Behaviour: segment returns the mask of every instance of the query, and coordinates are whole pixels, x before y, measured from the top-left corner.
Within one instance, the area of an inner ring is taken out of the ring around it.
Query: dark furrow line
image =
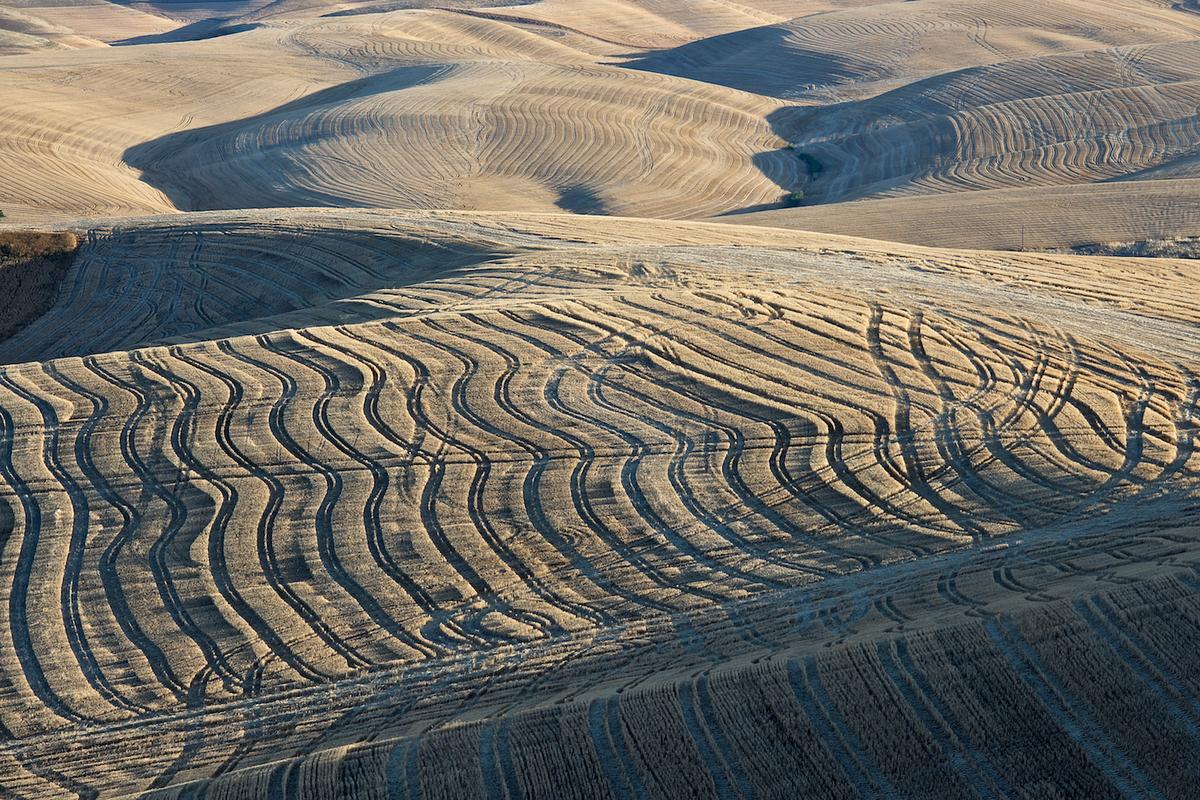
[[[425,363],[381,340],[375,346],[404,361],[417,377],[408,399],[408,411],[421,429],[429,431],[440,443],[438,453],[431,459],[429,477],[423,489],[420,502],[421,519],[427,533],[439,552],[456,573],[462,577],[476,594],[493,612],[515,619],[525,617],[527,622],[534,617],[518,611],[500,596],[455,547],[443,528],[437,509],[437,498],[443,479],[446,466],[442,458],[447,447],[456,447],[469,454],[476,467],[468,496],[468,512],[476,529],[501,561],[506,564],[515,557],[480,519],[481,512],[479,488],[481,477],[490,466],[485,455],[433,422],[424,409],[424,390],[429,384],[431,374]],[[477,622],[476,631],[470,635],[482,643],[488,642],[496,635],[483,630]],[[385,328],[402,335],[409,335],[391,323],[385,323]],[[544,619],[532,623],[533,627],[545,631]],[[457,381],[466,380],[461,374]]]
[[[744,434],[735,426],[724,424],[713,418],[703,417],[662,401],[625,383],[617,384],[599,378],[610,368],[607,366],[595,374],[600,382],[661,412],[667,417],[676,417],[722,432],[727,444],[721,466],[722,476],[741,504],[748,507],[772,525],[800,540],[818,552],[841,551],[837,547],[815,539],[772,508],[750,489],[742,477],[739,467],[746,443]],[[786,558],[781,558],[737,533],[715,512],[701,503],[687,478],[686,462],[695,450],[695,441],[678,427],[661,422],[653,414],[639,419],[675,440],[676,450],[668,469],[668,476],[677,498],[696,520],[736,548],[749,552],[766,562],[790,570],[826,576],[831,571],[809,565],[799,565]],[[716,402],[700,394],[676,386],[668,381],[658,380],[653,384],[701,404],[720,408],[742,418],[753,419],[755,415]],[[642,376],[641,372],[622,362],[621,369],[627,373]],[[773,450],[780,444],[776,439]]]
[[[907,332],[909,347],[915,360],[925,377],[936,390],[941,408],[933,420],[935,442],[943,461],[951,467],[966,487],[986,506],[1003,517],[1007,516],[1022,527],[1033,527],[1033,521],[1020,511],[1020,507],[1031,503],[1018,494],[993,485],[980,473],[980,468],[973,465],[956,421],[956,406],[960,403],[945,377],[940,373],[926,349],[924,339],[924,312],[918,308],[911,315]],[[987,436],[988,428],[984,427],[987,452],[998,462],[1007,466],[1012,457],[1006,449],[1000,446],[997,435]]]
[[[612,731],[608,711],[611,698],[595,698],[588,705],[588,719],[590,740],[598,762],[601,766],[615,800],[631,800],[634,795],[629,773],[632,766],[628,759],[628,752],[620,756]],[[644,797],[644,790],[636,796]]]
[[[558,428],[540,423],[530,418],[532,424],[561,439],[576,449],[578,454],[570,481],[570,490],[576,514],[598,538],[624,561],[653,582],[665,588],[675,588],[672,582],[631,546],[625,543],[604,523],[591,504],[591,495],[587,489],[587,478],[596,459],[596,451],[584,438],[575,436],[566,428]],[[563,363],[548,379],[543,390],[543,398],[550,409],[581,424],[598,428],[616,438],[621,438],[615,428],[597,418],[574,410],[566,406],[559,397],[558,388],[568,369],[567,365],[576,366],[582,374],[587,374],[586,370],[576,364],[574,358],[569,358],[536,337],[520,332],[521,327],[537,327],[503,311],[518,328],[506,329],[479,319],[479,324],[501,333],[513,336],[544,352]],[[674,614],[676,609],[623,588],[610,579],[603,578],[593,567],[588,567],[606,586],[617,595],[639,606],[646,606],[667,614]],[[687,593],[688,587],[677,587]]]
[[[534,464],[526,473],[522,486],[522,496],[525,509],[535,529],[590,583],[610,593],[619,594],[615,586],[599,575],[594,566],[568,539],[560,534],[546,514],[541,495],[541,480],[551,461],[549,453],[534,441],[490,424],[477,414],[472,414],[468,421],[491,435],[513,442],[530,454]],[[497,378],[493,391],[493,399],[498,407],[514,420],[560,439],[581,452],[577,440],[565,433],[538,421],[523,411],[511,400],[510,385],[520,368],[520,361],[513,353],[493,342],[456,330],[455,335],[491,351],[505,362],[505,369]],[[598,625],[610,624],[616,621],[607,611],[560,598],[574,615]],[[476,316],[465,314],[462,318],[477,325],[483,325]],[[431,322],[426,322],[444,333],[448,332]]]
[[[388,547],[380,517],[380,510],[383,498],[390,484],[390,476],[378,462],[367,457],[331,429],[334,443],[341,451],[372,472],[373,488],[365,507],[363,519],[368,548],[372,558],[382,571],[402,589],[412,602],[430,617],[444,620],[447,616],[432,597],[399,563]],[[362,409],[365,418],[372,429],[405,452],[399,466],[409,469],[420,457],[424,462],[424,455],[420,450],[420,442],[424,434],[418,430],[418,439],[411,442],[405,442],[383,418],[379,411],[379,398],[387,380],[387,374],[380,364],[362,354],[319,337],[310,331],[297,331],[297,335],[333,350],[347,359],[363,364],[371,375],[371,385],[363,395]],[[453,643],[438,644],[422,635],[412,637],[411,646],[415,647],[426,657],[434,657],[444,653],[447,647],[453,647]],[[343,335],[352,336],[345,328],[338,328]]]
[[[816,417],[827,430],[825,456],[829,470],[838,478],[838,483],[846,486],[869,507],[916,527],[940,530],[940,526],[905,512],[901,506],[893,504],[891,499],[870,490],[849,467],[842,453],[842,442],[849,439],[841,421],[831,414],[807,407],[803,410]],[[846,399],[817,394],[821,398],[855,410],[872,420],[874,446],[872,453],[879,466],[900,483],[905,483],[897,469],[884,455],[883,441],[889,429],[887,421],[872,409],[854,403]],[[740,372],[748,372],[761,379],[781,385],[801,394],[813,394],[813,387],[802,387],[780,375],[773,375],[753,368],[747,363],[735,364],[725,357],[689,342],[688,348],[735,370],[727,375],[706,374],[724,383],[735,381]],[[874,533],[868,533],[848,522],[849,527],[861,535],[876,538],[886,546],[906,548],[914,555],[928,555],[929,549],[913,544],[901,544]],[[795,345],[759,327],[739,327],[738,331],[758,337],[787,350],[794,349]],[[726,332],[719,332],[714,328],[720,319],[708,321],[711,331],[733,347],[755,351],[753,346]],[[800,362],[773,354],[773,361],[804,374],[811,368]],[[815,510],[810,493],[785,482],[783,488]],[[660,297],[660,302],[688,311],[687,307],[666,297]],[[794,327],[804,327],[784,317],[783,321]],[[728,305],[728,300],[710,298]],[[818,478],[814,472],[809,482]],[[743,391],[751,391],[750,387],[743,386]],[[834,486],[825,482],[822,486]]]
[[[544,470],[549,458],[527,439],[505,431],[490,423],[470,406],[467,394],[467,380],[456,385],[456,391],[452,395],[452,405],[459,414],[477,429],[501,440],[514,443],[530,455],[534,462],[523,483],[523,497],[527,493],[530,477],[540,467]],[[520,558],[513,554],[513,564],[509,567],[547,603],[575,617],[597,623],[602,619],[596,612],[584,605],[565,598],[536,576]],[[586,561],[556,533],[546,518],[539,499],[533,504],[526,502],[526,509],[535,506],[538,513],[529,515],[535,527],[556,550],[574,565]],[[504,372],[497,379],[492,394],[498,405],[503,405],[508,382],[519,366],[514,357]],[[441,347],[455,357],[472,377],[478,373],[478,365],[469,355],[447,343],[440,343]],[[425,325],[444,334],[450,333],[432,320],[422,320]],[[462,334],[455,334],[481,345],[481,340]],[[440,344],[418,335],[417,339],[432,345]],[[480,503],[479,514],[481,519],[486,518]],[[498,537],[493,531],[490,536]]]
[[[1043,705],[1064,731],[1084,750],[1089,759],[1116,788],[1127,797],[1152,797],[1163,800],[1163,796],[1146,777],[1108,738],[1084,710],[1040,661],[1039,657],[1009,619],[1001,617],[985,620],[984,628],[996,648],[1007,661],[1017,676],[1032,689]]]
[[[337,636],[326,627],[320,617],[288,584],[279,565],[274,546],[274,522],[282,505],[285,492],[283,485],[275,476],[257,466],[234,442],[231,433],[231,424],[245,394],[240,383],[228,374],[186,354],[185,348],[173,348],[169,353],[184,363],[219,380],[225,387],[228,397],[215,422],[215,439],[221,450],[249,475],[261,481],[267,490],[268,498],[256,529],[256,545],[261,573],[277,596],[303,620],[317,636],[335,652],[340,654]],[[333,675],[320,671],[295,655],[270,624],[263,620],[261,624],[261,634],[271,651],[299,673],[311,680],[329,680]],[[226,342],[217,342],[218,349],[236,358]]]
[[[47,469],[61,486],[71,503],[72,521],[59,596],[61,614],[71,653],[87,683],[106,701],[115,707],[135,713],[149,709],[126,696],[107,677],[100,666],[89,642],[80,610],[79,587],[82,576],[90,511],[86,496],[77,482],[67,471],[60,457],[60,421],[53,405],[33,391],[24,388],[0,370],[0,385],[35,407],[42,418],[42,459]],[[94,411],[88,422],[95,422]]]
[[[709,425],[722,431],[728,445],[722,465],[723,476],[742,504],[773,526],[820,552],[832,553],[854,561],[864,568],[872,563],[871,559],[854,553],[827,541],[819,539],[778,511],[750,488],[742,477],[739,467],[746,443],[745,435],[735,426],[720,423],[714,418],[701,417],[676,406],[670,406],[622,384],[620,390],[671,415],[677,415],[702,425]],[[754,405],[734,406],[660,378],[652,381],[653,385],[666,389],[675,395],[722,410],[732,415],[769,425],[774,435],[772,451],[768,458],[775,478],[782,484],[781,476],[786,474],[786,449],[790,446],[791,436],[783,422],[752,410]],[[737,366],[727,359],[693,343],[685,343],[685,347],[736,370],[748,371],[761,377],[762,373],[745,366]],[[806,506],[816,510],[817,506],[794,485],[786,487],[792,496],[804,496]],[[743,546],[776,563],[774,559],[760,552],[756,546],[728,531]],[[650,380],[650,376],[628,364],[621,364],[624,371]],[[651,313],[655,311],[625,298],[624,304]],[[818,512],[828,519],[836,513],[826,509]],[[793,569],[799,568],[784,560],[780,565]],[[722,340],[733,343],[733,338],[722,336]],[[633,322],[629,318],[613,314],[618,318]],[[675,305],[673,301],[662,299],[666,304]]]
[[[396,628],[398,623],[379,609],[373,598],[344,568],[337,553],[332,521],[333,511],[343,487],[342,477],[316,458],[293,437],[287,427],[286,413],[298,395],[298,384],[290,374],[266,361],[237,350],[226,340],[223,350],[235,358],[272,376],[279,382],[281,389],[280,399],[272,408],[268,419],[271,433],[291,455],[321,476],[325,485],[325,491],[316,511],[314,523],[318,554],[324,569],[336,584],[374,621],[390,633]],[[322,620],[320,628],[328,637],[327,641],[346,661],[350,669],[368,667],[372,662],[344,638],[336,635],[331,626]],[[254,340],[264,351],[287,357],[282,349],[275,346],[267,335],[258,335]],[[313,406],[314,423],[319,416],[319,407],[332,394],[329,385]]]
[[[239,493],[235,485],[219,476],[196,456],[188,442],[195,442],[194,418],[202,398],[198,387],[175,372],[156,365],[148,360],[139,360],[143,366],[159,374],[169,386],[180,387],[184,410],[178,415],[172,434],[172,445],[177,457],[203,480],[218,488],[222,499],[209,530],[208,553],[211,575],[222,597],[265,644],[301,677],[307,680],[319,680],[323,674],[294,654],[274,629],[244,598],[231,576],[225,553],[226,531],[237,507]],[[215,439],[227,455],[231,453],[225,446],[232,446],[228,436],[229,417],[234,413],[241,399],[240,388],[235,395],[230,382],[224,382],[229,395],[217,418],[214,429]],[[168,348],[168,355],[195,369],[215,377],[217,373],[208,371],[196,361],[184,355],[181,347]],[[225,426],[225,437],[218,432]],[[243,682],[243,692],[249,687]]]
[[[895,433],[894,440],[899,446],[904,467],[903,473],[911,490],[978,542],[985,536],[985,530],[980,525],[962,513],[931,487],[922,462],[914,444],[915,436],[910,417],[911,402],[907,388],[897,375],[883,349],[881,337],[881,326],[884,310],[878,303],[871,303],[871,315],[866,332],[867,348],[885,382],[891,389],[894,400],[894,411],[893,422]]]
[[[576,511],[588,528],[625,561],[653,582],[664,588],[677,588],[671,580],[661,573],[606,526],[591,505],[590,495],[586,488],[587,475],[595,456],[594,450],[581,437],[577,442],[584,450],[586,457],[578,460],[572,475],[572,497],[576,504]],[[557,373],[548,380],[544,393],[544,397],[549,407],[581,423],[596,426],[616,436],[615,431],[601,422],[567,408],[557,396],[557,382],[566,371],[566,367],[560,367]],[[673,607],[621,589],[621,596],[639,604],[670,614],[677,610]],[[534,337],[528,337],[528,342],[553,355],[561,355]],[[524,322],[514,317],[513,322],[524,327]],[[677,587],[682,591],[687,591],[686,587]]]
[[[1017,793],[1012,789],[1003,775],[997,771],[988,757],[966,741],[969,735],[962,722],[948,704],[944,702],[924,672],[911,657],[907,641],[903,637],[895,640],[895,650],[902,673],[911,680],[916,691],[941,721],[947,736],[961,748],[967,748],[967,754],[978,771],[984,775],[1001,796],[1016,797]],[[985,798],[991,795],[982,793],[980,797]]]
[[[379,340],[372,340],[357,333],[349,327],[344,326],[337,329],[343,335],[397,357],[412,369],[416,378],[411,391],[405,393],[406,408],[415,425],[414,441],[407,443],[384,421],[377,408],[378,396],[375,385],[370,391],[375,393],[363,402],[371,408],[366,413],[377,431],[391,442],[407,452],[403,463],[413,463],[418,457],[429,466],[431,479],[436,467],[422,448],[426,432],[431,432],[445,446],[441,429],[433,426],[424,413],[419,397],[429,378],[427,371],[423,374],[424,365],[410,360]],[[389,565],[385,569],[399,581],[432,620],[421,632],[427,641],[443,640],[449,649],[455,645],[445,638],[441,630],[444,625],[469,641],[475,636],[461,627],[413,577],[407,575],[396,563],[382,538],[372,546],[378,550],[381,559]],[[362,354],[336,345],[309,333],[308,338],[318,341],[366,364],[373,375],[378,374],[378,391],[382,391],[386,376],[383,366]],[[486,637],[476,639],[477,643],[485,643]]]
[[[48,375],[67,389],[87,399],[92,407],[92,413],[80,429],[75,441],[75,458],[81,470],[100,497],[120,514],[122,521],[121,527],[101,553],[98,562],[98,569],[105,595],[114,618],[125,636],[144,656],[157,680],[180,701],[187,696],[187,685],[175,674],[162,650],[143,630],[126,598],[117,567],[118,561],[124,548],[131,540],[141,525],[140,512],[112,487],[95,464],[92,440],[96,426],[108,413],[110,405],[108,399],[101,394],[93,392],[64,374],[53,360],[43,363],[43,368]]]
[[[700,676],[695,683],[696,698],[699,704],[697,719],[716,749],[717,754],[727,770],[739,795],[746,800],[755,800],[756,794],[752,785],[742,768],[738,758],[734,752],[716,714],[713,704],[709,681],[709,677],[707,673]]]
[[[12,433],[15,429],[14,421],[7,409],[0,403],[0,475],[16,494],[21,504],[25,524],[21,533],[20,549],[13,567],[13,579],[8,601],[10,634],[13,640],[13,646],[24,676],[32,692],[45,707],[57,716],[71,723],[81,723],[86,719],[71,707],[54,691],[46,677],[44,669],[33,645],[27,608],[30,579],[33,574],[42,527],[40,507],[13,465]]]
[[[390,482],[389,474],[374,460],[368,457],[336,430],[329,419],[328,408],[332,400],[342,389],[342,381],[335,371],[321,364],[319,359],[303,355],[296,350],[278,345],[264,336],[260,342],[265,349],[303,366],[319,375],[324,382],[324,390],[313,406],[312,421],[317,432],[340,451],[370,472],[372,480],[372,487],[362,512],[362,521],[368,542],[381,540],[384,535],[379,509]],[[359,605],[374,622],[396,639],[424,656],[437,652],[428,642],[404,628],[390,613],[343,568],[335,548],[335,534],[332,523],[333,505],[341,495],[342,479],[336,470],[321,463],[306,450],[294,449],[288,449],[300,454],[300,458],[323,473],[336,489],[332,500],[318,509],[317,520],[318,550],[325,541],[322,559],[337,582],[349,591]],[[296,443],[289,435],[289,442]]]
[[[991,409],[986,408],[978,401],[987,393],[982,389],[960,402],[971,410],[979,420],[985,446],[992,457],[1015,474],[1058,495],[1070,495],[1078,490],[1063,486],[1030,466],[1013,451],[1013,447],[1005,447],[998,434],[1016,423],[1020,416],[1016,409],[1007,413],[998,423]],[[1078,371],[1077,364],[1073,363],[1060,378],[1058,385],[1051,393],[1052,399],[1050,408],[1045,410],[1037,403],[1029,403],[1040,429],[1052,445],[1070,463],[1077,463],[1090,468],[1098,465],[1080,454],[1063,434],[1063,429],[1054,421],[1054,417],[1066,402],[1075,382]],[[968,347],[943,328],[929,324],[945,341],[973,364],[979,377],[995,385],[994,371]],[[1031,435],[1022,433],[1021,440],[1025,440]]]
[[[670,543],[676,551],[715,573],[759,583],[765,582],[763,578],[754,573],[723,564],[694,544],[665,521],[646,498],[638,478],[646,443],[639,437],[625,429],[609,426],[629,447],[632,455],[624,460],[621,470],[622,487],[638,515],[664,540]],[[593,404],[617,416],[632,419],[639,423],[651,423],[607,400],[604,395],[604,375],[611,365],[637,346],[630,342],[600,370],[584,371],[588,379],[587,394]],[[711,601],[719,601],[722,596],[696,586],[693,581],[689,585],[692,592]],[[592,344],[570,333],[560,331],[560,335],[573,340],[586,350],[591,350]],[[671,434],[675,440],[676,446],[672,461],[677,461],[682,457],[680,437]],[[651,424],[658,430],[665,432],[671,431],[670,427]]]
[[[170,785],[178,774],[185,769],[203,746],[205,738],[205,728],[202,717],[198,714],[185,723],[185,741],[180,753],[170,764],[151,781],[149,788],[154,789]],[[211,673],[205,668],[198,671],[191,682],[186,698],[187,709],[192,712],[203,709],[206,689]]]
[[[222,449],[248,473],[262,480],[268,489],[268,502],[259,521],[257,539],[260,564],[263,574],[284,602],[296,612],[322,641],[352,668],[363,663],[363,658],[331,629],[324,621],[289,585],[277,560],[274,543],[275,521],[284,501],[285,490],[278,478],[261,469],[234,444],[229,431],[232,414],[245,394],[239,383],[230,376],[214,367],[206,367],[197,360],[192,365],[221,379],[231,394],[230,413],[218,421],[217,437]],[[268,427],[275,439],[279,440],[280,421],[295,391],[295,387],[283,383],[279,400],[273,404],[269,414]],[[232,358],[255,367],[254,362],[248,361],[227,340],[217,342],[218,349]],[[281,655],[289,652],[286,643],[282,643]]]
[[[169,491],[148,466],[137,448],[137,429],[152,405],[149,395],[135,384],[125,382],[99,364],[94,356],[83,358],[83,366],[105,382],[132,396],[136,402],[135,412],[125,421],[120,438],[120,449],[125,461],[132,469],[142,484],[143,490],[162,500],[167,507],[168,514],[162,532],[150,546],[149,557],[151,571],[160,596],[166,609],[181,632],[197,646],[211,670],[227,685],[240,686],[240,678],[219,646],[193,618],[187,609],[186,603],[179,594],[167,563],[167,551],[176,535],[184,526],[188,513],[187,507],[177,496],[178,483]],[[156,428],[155,437],[161,432]]]

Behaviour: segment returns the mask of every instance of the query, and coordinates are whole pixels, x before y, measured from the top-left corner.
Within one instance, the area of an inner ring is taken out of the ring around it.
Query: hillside
[[[699,796],[721,796],[721,781],[743,781],[768,797],[794,785],[757,761],[796,762],[813,791],[851,797],[864,779],[904,787],[905,796],[957,791],[991,773],[1033,789],[1051,776],[1032,754],[1039,741],[1077,740],[1056,756],[1055,784],[1116,793],[1135,780],[1173,797],[1194,779],[1186,715],[1166,727],[1180,763],[1150,758],[1101,698],[1137,679],[1128,702],[1176,708],[1140,657],[1172,675],[1191,674],[1193,653],[1112,639],[1121,619],[1165,606],[1184,616],[1160,624],[1194,626],[1196,317],[1191,264],[937,251],[757,228],[573,217],[292,211],[166,217],[94,230],[54,309],[11,342],[0,384],[4,490],[14,529],[2,570],[11,602],[0,666],[11,682],[1,706],[10,789],[30,798],[93,789],[112,796],[157,786],[178,797],[197,779],[226,796],[255,796],[270,783],[369,797],[402,780],[428,796],[483,797],[502,784],[534,798],[668,780],[649,747],[708,766],[688,773]],[[1018,751],[962,738],[985,721],[1022,742]],[[969,746],[978,768],[918,755]],[[1096,659],[1086,673],[1055,643],[1065,636]],[[1108,774],[1090,749],[1100,737],[1123,771]],[[966,662],[991,676],[947,693]],[[1124,299],[1151,284],[1159,301],[1129,306]],[[893,727],[876,725],[884,693]],[[906,739],[917,749],[897,761],[891,751]],[[1063,705],[1037,705],[1049,684]]]
[[[938,247],[965,247],[984,250],[1055,250],[1087,245],[1191,237],[1200,232],[1200,180],[1157,180],[1000,189],[853,201],[725,215],[714,221],[859,236]]]
[[[0,9],[0,580],[0,798],[196,800],[794,800],[1193,798],[1200,776],[1200,258],[1200,226],[1200,13],[1168,0],[910,0],[17,0]]]

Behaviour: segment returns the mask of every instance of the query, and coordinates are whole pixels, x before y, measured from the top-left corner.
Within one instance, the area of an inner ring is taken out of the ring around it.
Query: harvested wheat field
[[[1195,798],[1200,776],[1200,250],[1198,214],[1200,15],[1164,0],[991,4],[967,0],[539,0],[261,0],[109,3],[102,0],[23,0],[0,7],[0,679],[0,798],[761,800],[767,798]]]

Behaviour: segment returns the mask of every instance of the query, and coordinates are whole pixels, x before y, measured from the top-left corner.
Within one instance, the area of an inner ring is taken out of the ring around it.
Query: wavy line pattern
[[[1013,775],[1051,775],[1046,758],[1010,746],[980,714],[999,706],[1031,743],[1067,736],[1060,786],[1177,797],[1194,777],[1184,760],[1200,689],[1183,683],[1195,655],[1150,626],[1125,636],[1114,620],[1174,596],[1179,629],[1196,626],[1185,563],[1196,546],[1195,357],[1186,350],[1187,303],[1160,317],[1130,317],[1100,284],[1055,282],[1052,265],[1031,288],[1008,289],[996,276],[1031,268],[1016,257],[864,251],[851,256],[760,231],[678,223],[648,232],[649,223],[595,222],[565,240],[546,219],[338,213],[271,222],[269,215],[148,223],[94,233],[58,306],[7,346],[30,359],[0,368],[0,509],[7,528],[0,577],[8,597],[0,655],[3,788],[23,797],[151,792],[151,796],[294,796],[305,786],[438,797],[606,796],[776,797],[802,785],[833,797],[1018,792]],[[1103,701],[1115,681],[1134,685],[1129,698],[1165,714],[1181,759],[1160,765]],[[106,322],[65,337],[83,307],[104,308]],[[1060,310],[1053,327],[1024,314],[1037,301]],[[1153,562],[1178,575],[1149,586],[1138,574]],[[989,671],[985,682],[960,672],[968,662]],[[875,283],[847,289],[868,269]],[[911,771],[930,752],[946,758]]]

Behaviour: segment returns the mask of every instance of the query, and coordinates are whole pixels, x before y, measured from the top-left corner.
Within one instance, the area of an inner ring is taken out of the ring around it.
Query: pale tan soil
[[[42,283],[32,320],[0,341],[0,797],[756,800],[763,798],[1191,798],[1200,782],[1200,299],[1200,261],[999,251],[1192,236],[1200,17],[1159,0],[1017,1],[547,0],[526,5],[304,0],[113,4],[23,0],[0,15],[0,200],[8,224],[87,233],[58,287]],[[745,214],[797,189],[818,206]]]
[[[89,786],[109,795],[195,780],[217,780],[208,791],[250,797],[294,771],[315,795],[379,796],[401,776],[429,796],[484,797],[493,780],[521,782],[525,796],[557,796],[569,785],[606,793],[618,757],[639,781],[670,780],[661,758],[605,755],[595,722],[620,709],[628,748],[668,746],[705,769],[688,774],[700,796],[717,796],[705,759],[729,759],[768,796],[806,785],[835,795],[853,791],[854,779],[818,767],[834,748],[790,778],[759,767],[733,733],[776,730],[763,759],[811,758],[795,743],[826,725],[791,679],[820,682],[872,757],[871,780],[910,781],[894,741],[938,739],[893,673],[842,675],[843,665],[905,647],[946,691],[957,678],[933,662],[980,663],[1011,695],[1004,720],[1032,746],[1077,729],[1073,718],[1019,716],[1039,689],[987,641],[1032,642],[1079,703],[1098,703],[1126,666],[1072,601],[1133,615],[1166,604],[1191,631],[1197,465],[1193,448],[1198,342],[1194,263],[935,250],[763,228],[541,215],[292,210],[175,216],[96,227],[55,308],[7,343],[0,383],[1,471],[13,527],[0,573],[11,599],[0,669],[11,681],[0,719],[13,736],[6,787],[27,796],[56,796],[64,786]],[[1140,753],[1135,736],[1088,716],[1149,783],[1174,796],[1190,774]],[[1058,785],[1112,792],[1113,781],[1083,758],[1057,772]],[[1107,672],[1077,676],[1052,641],[1075,635]],[[935,760],[921,763],[924,783],[950,793],[972,778]],[[858,701],[859,691],[896,693],[901,729],[869,723],[882,701]],[[980,756],[1014,780],[1049,780],[1034,758],[1025,775],[983,744]],[[983,694],[956,713],[1001,714]],[[769,703],[791,723],[735,711]],[[693,724],[724,731],[717,743],[690,739]],[[1174,649],[1171,670],[1191,668]]]
[[[1200,229],[1200,180],[1182,179],[1003,189],[827,204],[722,216],[713,221],[852,235],[940,247],[1013,250],[1026,249],[1053,249],[1118,242],[1169,239],[1195,235]]]

